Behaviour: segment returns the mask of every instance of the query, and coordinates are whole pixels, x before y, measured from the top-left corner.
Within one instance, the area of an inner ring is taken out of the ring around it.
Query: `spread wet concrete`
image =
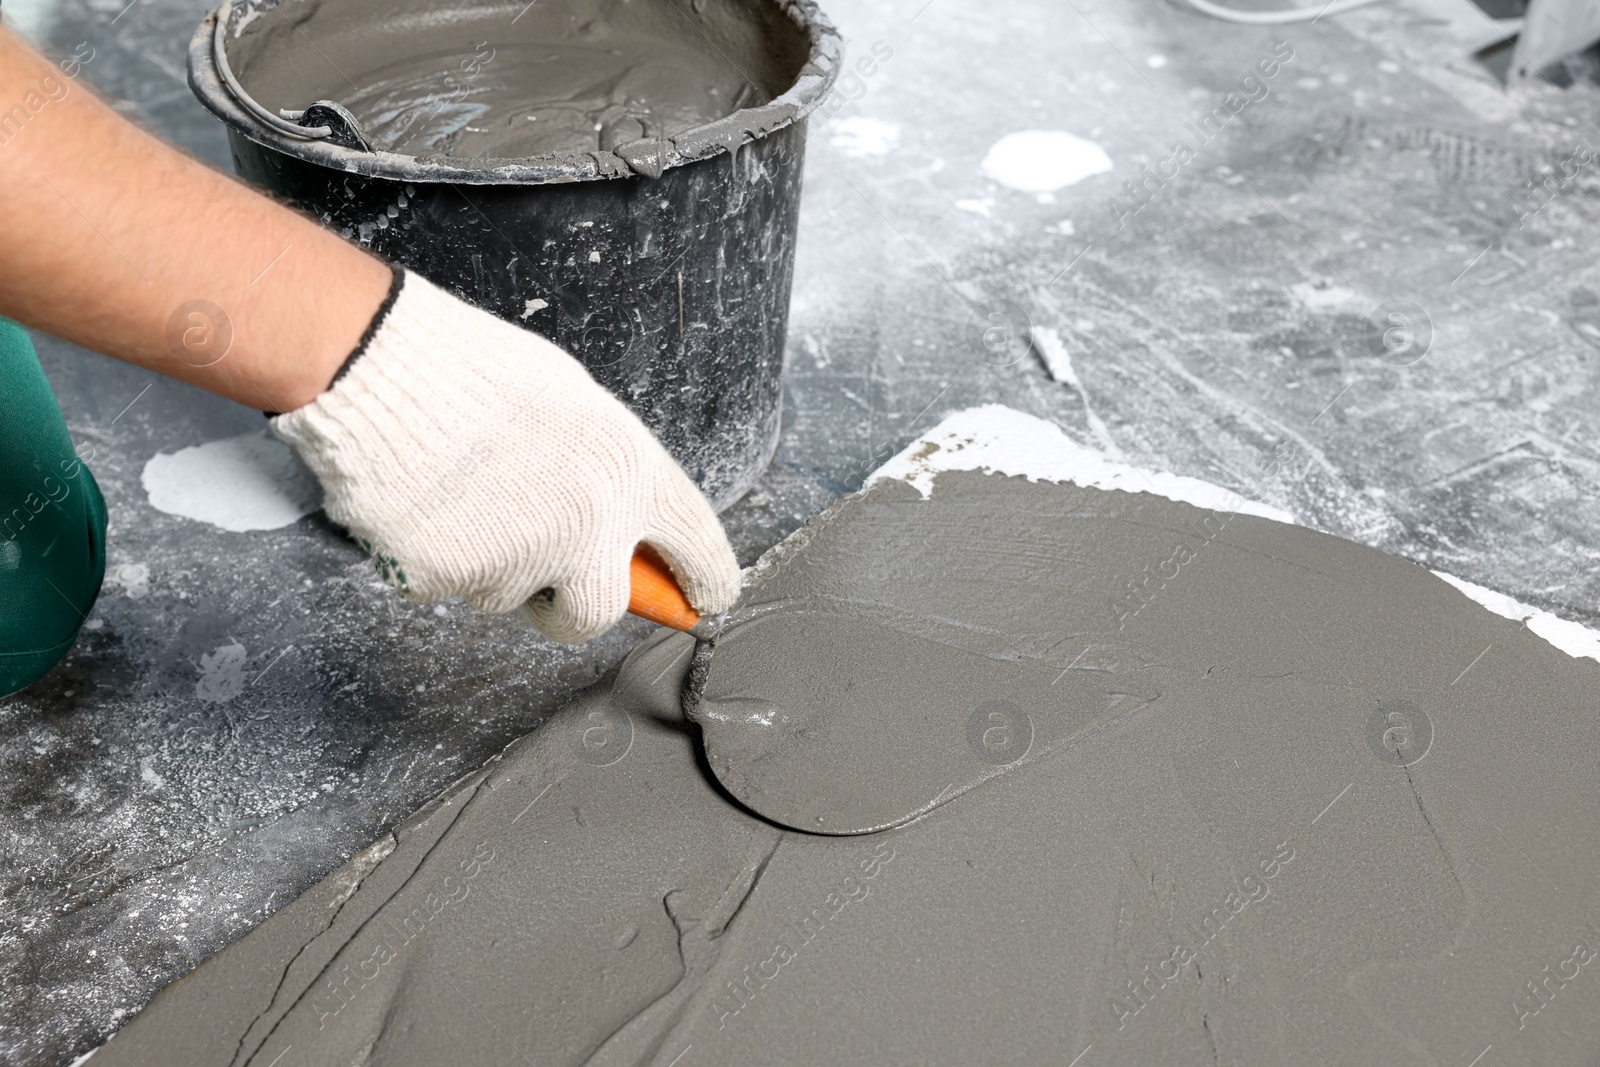
[[[553,718],[154,1001],[93,1063],[703,1063],[1252,1062],[1465,1063],[1491,1045],[1515,1062],[1577,1062],[1600,1041],[1599,988],[1584,979],[1600,956],[1599,826],[1591,754],[1600,748],[1600,664],[1565,654],[1416,565],[1320,532],[1161,498],[973,471],[939,472],[928,497],[892,478],[838,504],[767,557],[714,652],[696,729],[679,704],[694,641],[662,632]],[[1158,581],[1131,594],[1124,577],[1171,559]]]
[[[830,1],[826,10],[851,42],[836,92],[809,124],[782,437],[774,465],[726,518],[742,563],[752,562],[949,412],[996,400],[1050,420],[1074,439],[1145,468],[1214,482],[1329,532],[1592,624],[1600,597],[1600,431],[1593,365],[1600,328],[1600,225],[1592,166],[1561,165],[1594,137],[1595,89],[1503,91],[1462,59],[1500,29],[1458,0],[1400,0],[1284,31],[1239,29],[1173,8],[1120,2]],[[235,533],[154,507],[140,478],[153,457],[260,432],[260,414],[35,334],[41,357],[111,507],[108,582],[78,648],[57,672],[0,711],[0,1062],[63,1064],[101,1044],[165,986],[246,935],[512,741],[538,730],[652,631],[630,622],[586,649],[558,648],[503,620],[397,602],[357,551],[317,514],[279,529]],[[1451,790],[1427,791],[1443,747],[1409,768],[1453,858],[1536,872],[1522,899],[1468,897],[1481,915],[1497,909],[1518,958],[1439,956],[1428,981],[1507,984],[1524,995],[1491,1008],[1519,1035],[1564,1031],[1589,982],[1584,953],[1521,926],[1569,883],[1561,873],[1586,844],[1536,802],[1545,767],[1505,787],[1506,804],[1449,821]],[[213,165],[231,168],[226,136],[183,81],[187,43],[212,0],[150,0],[112,7],[88,0],[4,0],[4,19],[67,55],[93,49],[79,81]],[[1280,904],[1298,915],[1345,879],[1376,872],[1384,845],[1377,816],[1306,899],[1288,895],[1314,837],[1198,959],[1206,984],[1217,952]],[[1194,778],[1136,777],[1125,816],[1083,861],[1129,865],[1129,900],[1146,900],[1167,859],[1137,845],[1137,817]],[[887,995],[813,1014],[861,1035],[863,1052],[915,1063],[876,1008],[943,1063]],[[1427,915],[1370,879],[1365,896],[1327,923],[1358,926],[1403,909],[1388,932],[1437,945]],[[1306,988],[1222,970],[1216,1003],[1266,996],[1303,1030]],[[1429,343],[1397,353],[1375,339],[1370,316],[1389,300],[1411,300]],[[973,971],[970,1020],[995,1026],[1027,992],[996,972]],[[939,938],[951,896],[928,887],[923,922],[907,932],[932,966],[965,966]],[[1003,776],[884,836],[916,834],[1008,794]],[[1050,174],[995,165],[1023,135],[1073,150]],[[1309,775],[1372,750],[1300,751],[1293,735],[1244,736],[1239,750],[1290,746]],[[1501,710],[1524,727],[1506,758],[1539,751],[1544,712],[1507,688]],[[1337,779],[1304,820],[1318,834],[1369,787]],[[1323,965],[1298,932],[1278,942],[1297,982]],[[1460,691],[1503,650],[1488,636],[1455,666]],[[1182,855],[1173,876],[1223,902],[1232,874],[1207,881]],[[1260,864],[1284,838],[1271,834],[1242,857],[1214,849],[1201,860]],[[862,908],[836,918],[869,917],[906,857],[897,852]],[[1054,1015],[1110,1011],[1065,992],[1047,1006]],[[1178,1000],[1202,1038],[1219,1017],[1209,1006]],[[1426,1044],[1404,1019],[1389,1028],[1395,1048]],[[1295,53],[1270,79],[1259,72],[1283,39]],[[1213,798],[1254,819],[1257,794]],[[804,966],[867,966],[847,949]],[[1294,1033],[1269,1007],[1250,1026]],[[972,884],[998,894],[1007,871],[991,869]],[[1520,1031],[1513,1004],[1547,1003]],[[1197,748],[1225,770],[1249,758]],[[1478,1067],[1519,1046],[1496,1039]],[[1592,1053],[1558,1049],[1551,1062],[1584,1062]]]

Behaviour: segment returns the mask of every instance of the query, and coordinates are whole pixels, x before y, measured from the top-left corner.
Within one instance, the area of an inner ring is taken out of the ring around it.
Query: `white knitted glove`
[[[325,512],[370,549],[383,577],[410,599],[428,602],[459,596],[484,611],[499,613],[522,607],[535,626],[557,641],[583,641],[602,634],[625,613],[630,597],[630,559],[640,541],[656,547],[695,608],[708,615],[728,610],[739,592],[740,572],[723,529],[701,492],[635,415],[557,346],[448,294],[409,271],[357,356],[318,400],[272,420],[275,432],[295,448],[326,489]]]

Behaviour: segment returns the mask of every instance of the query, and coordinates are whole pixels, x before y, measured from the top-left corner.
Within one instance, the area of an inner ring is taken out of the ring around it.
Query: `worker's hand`
[[[630,594],[630,559],[639,542],[649,542],[664,557],[693,606],[706,615],[728,610],[739,592],[740,573],[724,531],[706,499],[638,418],[556,345],[447,294],[416,274],[406,272],[354,359],[320,398],[272,420],[275,431],[298,451],[326,488],[325,511],[369,547],[382,575],[410,599],[426,602],[459,596],[486,612],[506,612],[522,606],[535,625],[554,640],[581,641],[600,635],[625,614]]]

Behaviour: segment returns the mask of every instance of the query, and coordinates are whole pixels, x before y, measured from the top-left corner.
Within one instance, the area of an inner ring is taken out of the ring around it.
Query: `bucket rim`
[[[293,136],[257,117],[229,89],[214,57],[219,21],[231,17],[236,0],[225,0],[199,23],[188,49],[188,84],[203,106],[233,131],[276,152],[342,172],[399,181],[479,185],[544,184],[637,177],[659,178],[664,171],[723,153],[805,120],[828,95],[842,64],[843,38],[814,0],[769,0],[807,35],[810,53],[791,86],[768,103],[746,108],[665,139],[635,141],[613,150],[555,153],[508,159],[408,155],[382,150],[365,151],[324,140]],[[242,6],[269,6],[244,0]]]

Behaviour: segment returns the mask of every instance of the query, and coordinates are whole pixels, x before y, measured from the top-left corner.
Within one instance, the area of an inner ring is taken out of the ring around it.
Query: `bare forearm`
[[[53,334],[264,410],[290,411],[317,396],[355,345],[390,285],[389,268],[308,220],[170,148],[117,115],[82,85],[0,28],[0,312]]]

